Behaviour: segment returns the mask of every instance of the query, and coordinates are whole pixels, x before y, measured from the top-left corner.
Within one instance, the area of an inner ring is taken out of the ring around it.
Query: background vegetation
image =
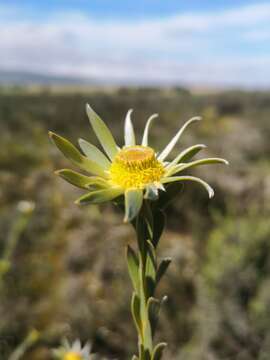
[[[54,176],[53,171],[69,164],[49,142],[47,131],[52,130],[75,141],[81,137],[96,143],[85,114],[85,103],[89,102],[109,125],[120,143],[122,139],[123,120],[128,108],[135,108],[134,121],[139,136],[148,116],[157,111],[161,115],[152,128],[151,142],[161,149],[185,120],[194,115],[202,115],[205,121],[187,130],[177,151],[196,143],[207,143],[206,154],[227,158],[232,163],[230,167],[213,166],[193,171],[215,186],[216,196],[209,202],[206,192],[194,184],[187,185],[181,196],[169,208],[167,230],[162,240],[161,253],[173,257],[173,263],[159,290],[161,294],[167,294],[169,299],[164,309],[158,335],[170,344],[165,358],[176,360],[240,360],[269,360],[270,346],[270,146],[270,93],[252,93],[236,91],[213,93],[193,93],[180,88],[166,90],[150,89],[24,89],[12,87],[0,89],[0,252],[5,260],[0,263],[2,278],[0,294],[0,359],[16,358],[18,352],[25,353],[24,360],[47,360],[51,358],[50,349],[59,345],[61,338],[65,336],[71,339],[91,340],[94,350],[108,359],[126,360],[135,349],[136,336],[129,312],[129,304],[131,291],[124,258],[125,244],[134,242],[132,228],[122,223],[122,215],[110,206],[78,208],[73,202],[80,192]],[[25,213],[22,199],[35,203],[34,211]]]

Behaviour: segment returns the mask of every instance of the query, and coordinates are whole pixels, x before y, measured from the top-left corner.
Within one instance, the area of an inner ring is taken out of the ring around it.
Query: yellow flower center
[[[81,356],[79,353],[71,351],[71,352],[66,353],[63,360],[83,360],[82,354]]]
[[[114,159],[110,168],[110,175],[112,183],[116,185],[120,186],[125,189],[133,188],[137,188],[142,189],[147,185],[152,183],[159,182],[161,178],[165,171],[162,163],[157,160],[153,149],[148,147],[142,146],[131,146],[123,149],[118,153]]]

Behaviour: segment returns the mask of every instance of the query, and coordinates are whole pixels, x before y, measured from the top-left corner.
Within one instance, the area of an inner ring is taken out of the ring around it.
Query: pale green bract
[[[95,204],[118,199],[124,196],[125,214],[125,221],[131,221],[135,219],[139,212],[143,203],[143,199],[150,201],[158,201],[160,193],[160,191],[165,191],[171,182],[176,182],[191,181],[199,183],[208,191],[209,197],[212,197],[214,193],[213,189],[204,181],[192,176],[178,176],[183,171],[190,168],[208,164],[229,164],[226,160],[219,158],[210,158],[187,162],[200,151],[206,147],[202,144],[194,145],[184,150],[172,161],[168,161],[167,159],[187,127],[194,122],[202,119],[199,117],[194,117],[187,121],[180,129],[165,148],[158,154],[155,150],[156,158],[164,168],[164,173],[158,181],[151,182],[143,184],[140,188],[126,188],[112,181],[110,177],[110,167],[118,153],[123,149],[131,147],[142,148],[149,147],[149,131],[154,119],[159,115],[155,114],[148,119],[142,137],[141,145],[137,145],[131,117],[133,110],[129,110],[125,118],[124,133],[124,145],[122,148],[117,145],[108,127],[88,104],[86,110],[91,125],[101,145],[104,150],[105,154],[95,146],[83,139],[79,139],[79,144],[83,154],[67,140],[57,134],[50,132],[50,137],[61,152],[71,161],[77,166],[90,175],[80,174],[72,170],[64,169],[55,172],[60,176],[73,185],[88,190],[88,192],[75,201],[78,204]]]
[[[136,141],[135,136],[133,125],[131,119],[131,115],[133,111],[133,109],[130,109],[126,115],[124,132],[125,142],[125,146],[134,146],[136,145]]]

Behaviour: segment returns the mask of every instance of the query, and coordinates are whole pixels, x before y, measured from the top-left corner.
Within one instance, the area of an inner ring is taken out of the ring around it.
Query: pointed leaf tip
[[[131,118],[131,115],[133,111],[133,109],[129,109],[131,110],[128,110],[125,120],[124,133],[125,131],[125,146],[135,146],[136,142],[134,129]]]
[[[209,193],[209,197],[210,199],[214,197],[214,193],[215,194],[213,189],[212,188],[208,190],[210,191],[207,193]]]
[[[151,360],[161,360],[163,353],[164,349],[167,347],[167,343],[159,343],[154,349],[153,354],[151,358]]]
[[[76,147],[66,139],[52,132],[50,132],[50,138],[51,138],[53,142],[66,158],[73,162],[76,165],[84,170],[93,174],[98,175],[103,177],[107,177],[105,173],[103,168],[98,164],[82,155]]]
[[[152,115],[151,115],[147,121],[144,131],[142,140],[142,144],[140,145],[144,146],[148,146],[148,141],[149,131],[152,125],[153,120],[159,116],[158,114],[154,114]]]
[[[199,116],[195,116],[197,117],[193,117],[186,122],[180,129],[165,148],[160,154],[158,157],[158,160],[162,161],[166,160],[165,159],[170,153],[174,147],[185,130],[189,125],[195,121],[199,121],[203,119]]]
[[[114,139],[111,132],[105,123],[95,112],[90,106],[88,103],[86,106],[86,111],[91,125],[98,139],[104,150],[112,161],[113,157],[114,158],[118,151],[118,148]]]
[[[199,183],[207,190],[210,199],[211,198],[214,196],[214,191],[213,189],[208,183],[201,179],[193,176],[172,176],[170,177],[165,177],[162,182],[165,183],[177,182],[186,181],[193,181]]]

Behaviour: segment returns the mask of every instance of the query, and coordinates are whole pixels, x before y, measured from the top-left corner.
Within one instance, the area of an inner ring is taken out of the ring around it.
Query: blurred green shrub
[[[124,116],[129,108],[134,108],[135,129],[142,129],[147,117],[154,112],[161,113],[152,128],[150,141],[162,147],[183,121],[194,115],[204,115],[204,121],[184,136],[178,150],[196,143],[207,143],[206,155],[217,154],[230,160],[231,166],[225,170],[207,167],[195,172],[215,186],[216,195],[210,206],[206,196],[194,185],[189,185],[179,200],[170,205],[168,221],[169,233],[162,240],[162,255],[175,258],[167,277],[166,288],[159,291],[169,294],[167,306],[162,316],[159,336],[168,340],[171,346],[167,353],[167,359],[183,360],[267,360],[270,349],[269,287],[270,281],[269,257],[270,165],[269,159],[270,147],[270,93],[229,92],[212,94],[197,94],[181,89],[126,89],[92,90],[48,88],[40,91],[29,89],[14,92],[10,89],[0,89],[0,258],[4,254],[9,232],[15,221],[17,203],[28,198],[37,205],[12,252],[12,267],[2,262],[2,270],[10,269],[5,275],[0,304],[0,353],[6,360],[24,341],[32,329],[37,329],[41,338],[25,352],[23,360],[50,360],[50,349],[57,347],[64,336],[93,342],[93,350],[106,358],[124,360],[134,351],[134,333],[129,316],[128,281],[123,253],[126,243],[133,240],[133,234],[121,223],[121,218],[108,205],[99,210],[93,206],[81,210],[70,201],[78,197],[78,191],[52,175],[54,167],[65,167],[67,163],[49,144],[47,129],[53,130],[74,140],[80,136],[95,143],[87,124],[84,106],[87,101],[102,115],[120,142]]]

